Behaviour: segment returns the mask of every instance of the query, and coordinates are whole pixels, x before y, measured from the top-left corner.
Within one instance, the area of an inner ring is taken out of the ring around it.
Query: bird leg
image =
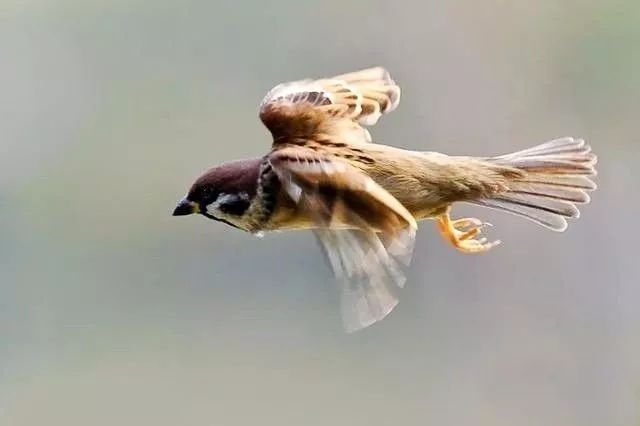
[[[439,229],[443,237],[450,242],[459,250],[464,253],[476,253],[485,252],[489,250],[500,243],[500,241],[487,242],[486,238],[475,239],[481,232],[483,227],[492,226],[491,224],[483,222],[475,218],[465,218],[456,220],[452,220],[449,215],[449,210],[437,218]]]

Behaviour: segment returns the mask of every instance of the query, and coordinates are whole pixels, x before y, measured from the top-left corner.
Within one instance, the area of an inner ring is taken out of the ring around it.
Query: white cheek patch
[[[219,217],[220,213],[218,209],[218,205],[215,204],[217,203],[213,203],[207,206],[206,207],[206,212],[210,215],[215,217]]]

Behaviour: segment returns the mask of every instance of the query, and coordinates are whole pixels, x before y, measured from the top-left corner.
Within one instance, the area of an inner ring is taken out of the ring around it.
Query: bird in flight
[[[452,203],[465,202],[501,210],[526,218],[554,231],[565,231],[568,219],[580,216],[576,204],[590,202],[587,192],[596,189],[594,182],[596,157],[582,139],[565,137],[509,154],[490,157],[450,156],[435,152],[413,151],[374,143],[367,129],[399,105],[400,89],[384,68],[377,67],[323,79],[309,79],[280,84],[267,93],[259,108],[260,119],[273,135],[271,150],[262,157],[229,162],[206,170],[194,183],[173,212],[174,216],[198,214],[254,234],[277,230],[312,229],[341,285],[341,311],[345,329],[350,332],[364,328],[384,318],[398,303],[398,291],[405,283],[404,269],[411,259],[418,221],[426,219],[434,220],[443,238],[463,253],[483,253],[500,244],[479,236],[488,223],[475,218],[451,219],[450,214]]]

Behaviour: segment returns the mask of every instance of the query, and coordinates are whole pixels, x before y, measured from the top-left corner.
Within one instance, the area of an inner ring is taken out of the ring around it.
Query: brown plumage
[[[174,211],[175,215],[198,213],[253,233],[286,229],[313,229],[342,285],[342,311],[345,328],[352,331],[365,327],[387,315],[397,303],[396,289],[404,285],[403,267],[410,261],[418,220],[435,219],[444,238],[464,253],[485,252],[499,243],[477,238],[486,224],[475,218],[452,220],[448,214],[454,202],[468,202],[517,214],[553,230],[562,231],[567,227],[566,218],[579,217],[576,204],[589,202],[588,192],[596,187],[591,179],[595,174],[596,157],[582,139],[563,138],[510,154],[487,158],[448,156],[440,153],[411,151],[373,143],[365,127],[376,123],[381,116],[396,109],[401,91],[384,68],[374,68],[326,79],[298,81],[279,85],[269,92],[260,106],[260,118],[273,135],[272,151],[261,158],[233,162],[214,167],[200,177]]]

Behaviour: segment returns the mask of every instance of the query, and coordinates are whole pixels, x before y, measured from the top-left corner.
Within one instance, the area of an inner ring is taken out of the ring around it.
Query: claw
[[[483,222],[475,218],[466,218],[455,220],[451,220],[448,213],[439,217],[438,222],[440,230],[442,235],[453,244],[456,248],[465,253],[477,253],[487,251],[499,244],[499,240],[488,242],[487,238],[474,239],[482,232],[482,229],[486,227],[492,227],[493,225],[489,223]]]

